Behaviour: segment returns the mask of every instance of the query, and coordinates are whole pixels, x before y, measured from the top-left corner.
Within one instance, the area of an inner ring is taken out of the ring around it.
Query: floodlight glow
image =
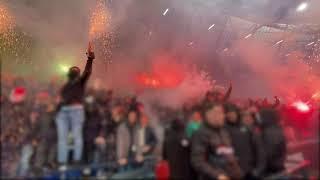
[[[67,73],[69,69],[69,66],[65,65],[60,65],[60,69],[63,73]]]
[[[307,9],[308,5],[308,3],[304,2],[301,3],[301,5],[300,3],[296,9],[296,11],[301,12]]]

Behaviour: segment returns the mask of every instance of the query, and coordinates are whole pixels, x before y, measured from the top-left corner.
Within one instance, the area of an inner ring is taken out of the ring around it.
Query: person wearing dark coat
[[[123,121],[123,118],[121,112],[121,106],[117,105],[116,105],[112,107],[111,111],[105,118],[98,136],[95,139],[95,149],[94,162],[98,163],[107,161],[108,162],[116,161],[116,150],[117,134],[117,130],[119,126]]]
[[[266,152],[266,165],[265,174],[266,176],[274,174],[281,172],[285,169],[284,164],[286,157],[286,141],[283,130],[279,124],[279,115],[277,111],[271,108],[261,109],[260,113],[262,133],[262,138],[264,146],[264,148]]]
[[[62,87],[60,95],[61,95],[61,101],[57,108],[57,112],[55,121],[56,123],[58,139],[57,148],[57,155],[58,163],[61,165],[59,169],[64,170],[68,162],[69,157],[68,136],[71,131],[74,144],[71,148],[73,151],[73,156],[72,158],[73,164],[80,164],[82,159],[83,149],[83,132],[85,117],[84,102],[84,98],[86,86],[89,79],[92,73],[93,60],[96,58],[92,49],[91,44],[89,44],[87,56],[87,60],[84,71],[81,75],[80,68],[76,66],[70,68],[68,74],[68,80],[66,84]]]
[[[263,147],[261,137],[248,127],[241,123],[240,110],[236,105],[231,104],[227,104],[225,110],[226,108],[226,128],[230,135],[232,142],[233,147],[241,169],[244,175],[245,179],[252,179],[261,177],[265,165],[265,161]]]
[[[95,139],[99,134],[102,128],[102,120],[103,118],[101,114],[98,110],[98,105],[93,96],[88,96],[87,98],[86,96],[85,106],[86,111],[85,112],[86,116],[84,124],[84,136],[83,134],[84,140],[84,158],[85,162],[90,163],[92,163],[94,158],[95,143]]]
[[[186,137],[184,125],[182,121],[178,119],[174,120],[173,120],[169,128],[165,131],[165,135],[162,154],[163,152],[163,160],[166,160],[168,162],[170,171],[170,179],[184,179],[186,180],[191,179],[189,180],[195,179],[195,175],[191,166],[190,159],[190,144],[188,138]]]
[[[192,138],[191,155],[191,163],[193,167],[197,173],[199,179],[217,179],[221,180],[230,179],[241,179],[243,176],[235,155],[234,152],[229,134],[224,127],[225,116],[224,107],[220,104],[214,104],[206,110],[204,115],[205,119],[203,124],[198,131],[194,134]]]

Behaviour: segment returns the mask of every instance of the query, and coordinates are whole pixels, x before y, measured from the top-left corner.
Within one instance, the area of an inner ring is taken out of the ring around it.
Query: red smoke
[[[152,64],[150,70],[150,72],[146,72],[138,73],[136,77],[136,78],[138,85],[147,88],[173,88],[179,86],[185,78],[186,74],[183,65],[177,63],[172,61],[167,57],[163,57],[156,59]]]

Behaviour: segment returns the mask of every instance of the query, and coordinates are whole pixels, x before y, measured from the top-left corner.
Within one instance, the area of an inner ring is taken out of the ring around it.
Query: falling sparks
[[[309,46],[315,43],[316,42],[312,42],[308,44],[306,45]]]
[[[16,28],[15,18],[14,17],[9,10],[4,4],[0,4],[0,53],[5,56],[4,57],[12,59],[15,59],[17,64],[22,64],[28,62],[28,56],[30,52],[30,37],[24,32],[18,31]]]
[[[277,45],[283,42],[285,40],[281,40],[277,42],[274,44]]]
[[[207,29],[209,30],[215,26],[215,24],[213,24]]]
[[[163,12],[163,16],[167,16],[166,15],[169,10],[169,8],[168,8]]]
[[[15,26],[13,15],[12,17],[8,10],[5,6],[0,4],[0,33],[5,33],[10,30],[14,28],[13,27]]]
[[[95,48],[96,56],[98,56],[106,62],[106,64],[111,64],[112,52],[112,48],[114,47],[115,43],[115,35],[116,35],[112,29],[111,24],[111,15],[109,11],[105,0],[98,0],[95,2],[97,2],[95,7],[92,12],[90,17],[89,32],[89,41],[93,43]]]
[[[251,33],[249,34],[246,36],[245,35],[245,39],[247,39],[251,37],[253,35]]]
[[[106,7],[106,5],[104,1],[100,0],[98,0],[96,6],[93,11],[90,18],[89,34],[89,38],[92,42],[92,40],[97,38],[107,31],[107,29],[109,26],[110,16]]]

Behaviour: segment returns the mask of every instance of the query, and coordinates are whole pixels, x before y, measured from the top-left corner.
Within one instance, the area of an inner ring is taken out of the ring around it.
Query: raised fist
[[[89,60],[91,60],[95,59],[95,55],[93,51],[93,47],[90,41],[88,45],[87,53],[86,53]]]

